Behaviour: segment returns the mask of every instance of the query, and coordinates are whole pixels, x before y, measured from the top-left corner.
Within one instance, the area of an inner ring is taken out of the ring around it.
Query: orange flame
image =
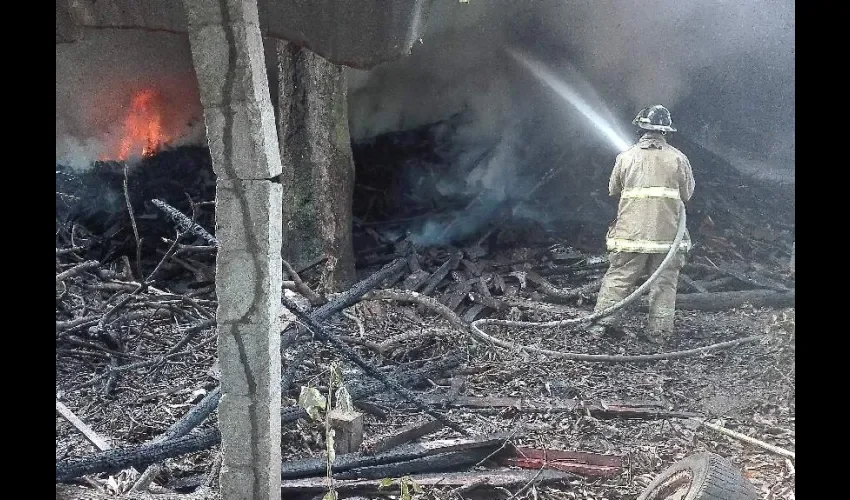
[[[158,151],[166,141],[166,136],[163,129],[162,104],[162,99],[156,91],[149,89],[143,89],[135,92],[132,97],[129,111],[124,121],[123,132],[118,150],[117,158],[122,161],[126,161],[132,156],[141,154],[142,157],[149,157]]]

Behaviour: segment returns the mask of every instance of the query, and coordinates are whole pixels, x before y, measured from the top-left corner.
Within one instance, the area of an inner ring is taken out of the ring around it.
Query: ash
[[[580,409],[530,412],[523,408],[562,408],[566,402],[648,402],[660,409],[722,419],[723,426],[793,451],[795,439],[795,307],[738,306],[721,310],[679,310],[676,319],[677,335],[665,351],[688,349],[762,333],[764,341],[692,358],[637,364],[580,363],[503,350],[476,342],[430,308],[391,301],[363,301],[325,324],[373,365],[388,370],[425,366],[454,352],[464,355],[461,366],[411,386],[417,393],[446,400],[455,382],[464,398],[514,398],[523,403],[517,407],[447,405],[445,413],[475,434],[520,427],[514,445],[620,455],[627,464],[617,477],[606,479],[580,477],[526,489],[519,498],[568,499],[589,498],[634,499],[662,469],[695,451],[709,450],[731,459],[766,498],[795,498],[794,466],[784,458],[693,424],[689,418],[608,418]],[[173,223],[146,200],[160,198],[213,233],[212,177],[208,156],[202,148],[182,148],[160,153],[132,171],[127,184],[143,246],[138,254],[123,189],[123,167],[105,164],[81,174],[57,167],[57,273],[71,274],[56,283],[56,388],[62,402],[87,424],[118,447],[145,443],[159,435],[217,386],[214,271],[215,249],[200,239],[177,239]],[[482,145],[481,161],[464,159],[465,171],[449,168],[460,161],[438,133],[444,123],[384,136],[353,146],[358,167],[355,212],[355,242],[361,279],[401,255],[410,260],[412,268],[383,287],[419,291],[439,301],[465,322],[485,317],[541,321],[586,314],[592,309],[596,282],[607,267],[602,246],[613,202],[588,186],[605,186],[606,156],[589,153],[581,161],[599,168],[565,168],[556,184],[544,182],[531,197],[522,196],[550,174],[529,156],[520,174],[512,173],[523,188],[500,194],[458,186],[478,164],[498,156],[498,145]],[[683,272],[680,293],[702,293],[794,290],[794,277],[787,270],[793,239],[793,193],[748,178],[696,144],[680,144],[695,166],[698,191],[688,215],[695,247]],[[659,352],[657,347],[641,339],[646,318],[636,310],[627,317],[622,338],[591,339],[580,329],[491,329],[489,333],[519,344],[594,354],[639,354]],[[326,346],[306,339],[284,355],[285,363],[299,358],[284,406],[294,405],[301,386],[322,387],[332,362],[342,363],[344,384],[353,385],[363,376]],[[365,415],[366,439],[389,434],[426,417],[386,392],[364,398],[379,410]],[[219,447],[166,460],[157,484],[184,492],[201,483],[213,464]],[[322,423],[302,420],[284,426],[282,444],[285,462],[322,455],[325,446]],[[92,455],[96,450],[67,421],[56,416],[56,461]],[[503,490],[480,488],[464,494],[464,498],[507,498],[523,484]],[[427,487],[423,498],[456,498],[450,487]],[[298,269],[307,286],[316,288],[317,269]],[[455,436],[444,428],[421,439],[428,440]],[[554,291],[583,290],[562,300]],[[108,489],[108,474],[91,478]],[[107,375],[108,367],[139,366]],[[217,425],[214,412],[199,428]],[[138,287],[157,268],[152,285]],[[67,273],[92,259],[97,265]]]

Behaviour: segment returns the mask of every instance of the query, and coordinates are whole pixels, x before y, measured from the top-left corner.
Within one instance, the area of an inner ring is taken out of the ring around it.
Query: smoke
[[[627,96],[633,110],[657,102],[669,107],[682,132],[694,137],[698,130],[708,128],[725,143],[766,159],[774,169],[793,170],[794,128],[795,2],[760,0],[741,2],[722,0],[704,2],[693,0],[661,0],[649,3],[608,0],[558,2],[562,16],[546,16],[546,31],[574,40],[576,59],[597,81],[606,82],[610,93]],[[733,163],[747,153],[729,151]]]
[[[454,157],[456,162],[452,167],[453,171],[467,174],[462,182],[438,183],[437,187],[444,194],[464,195],[472,200],[464,209],[450,214],[450,221],[446,223],[439,223],[433,220],[426,220],[423,226],[411,235],[411,240],[418,245],[425,246],[444,244],[456,239],[468,237],[493,215],[492,208],[506,202],[513,193],[512,185],[504,181],[516,177],[514,169],[521,159],[517,147],[519,143],[516,134],[519,127],[511,127],[506,130],[507,135],[490,147],[483,150],[475,148],[449,152],[448,157]]]
[[[121,141],[124,123],[134,92],[144,89],[150,89],[158,93],[163,130],[172,146],[188,144],[204,144],[205,139],[203,119],[187,36],[137,31],[88,30],[82,40],[69,44],[56,44],[56,162],[81,169],[87,168],[96,160],[113,155]]]
[[[794,4],[790,0],[779,2],[765,0],[704,2],[697,0],[657,0],[653,2],[624,2],[613,0],[538,0],[531,2],[492,0],[466,2],[435,2],[423,44],[417,44],[409,57],[366,71],[348,71],[350,129],[355,142],[389,131],[409,129],[463,113],[467,120],[440,144],[458,173],[439,182],[441,192],[464,193],[480,198],[480,210],[469,209],[455,214],[454,224],[430,220],[412,236],[422,243],[435,243],[479,229],[505,201],[514,205],[513,212],[545,223],[549,218],[521,203],[530,187],[548,168],[596,170],[604,185],[617,151],[592,122],[509,54],[513,51],[529,55],[578,94],[576,99],[596,113],[615,130],[627,129],[639,109],[657,103],[668,107],[681,134],[697,141],[710,136],[728,147],[711,149],[749,173],[793,170],[794,132]],[[590,151],[600,152],[605,161],[588,160]],[[480,162],[481,149],[499,151]]]
[[[435,2],[423,44],[415,46],[410,57],[378,67],[369,72],[350,71],[350,129],[355,140],[441,120],[463,109],[475,116],[470,125],[459,132],[456,142],[499,136],[516,112],[530,112],[539,116],[542,127],[536,132],[556,139],[568,129],[577,129],[575,138],[597,143],[602,139],[583,132],[583,120],[565,108],[504,51],[512,49],[526,52],[562,76],[572,66],[587,80],[621,125],[627,125],[640,108],[657,103],[669,107],[682,133],[694,132],[707,126],[746,147],[760,147],[759,154],[776,156],[779,144],[792,145],[783,152],[793,151],[794,63],[794,3],[757,0],[747,2],[683,0],[658,0],[650,3],[609,0],[537,0],[533,2],[490,0],[467,2]],[[762,137],[757,145],[740,137],[739,130],[758,130]]]
[[[651,2],[625,2],[613,0],[470,0],[434,2],[426,34],[410,56],[368,71],[348,70],[350,131],[355,141],[443,120],[462,113],[463,122],[442,137],[438,147],[456,172],[437,181],[433,189],[442,195],[464,195],[480,199],[477,207],[463,212],[448,234],[445,225],[421,233],[431,239],[477,230],[502,203],[520,203],[545,169],[563,165],[565,169],[597,170],[608,174],[615,154],[585,118],[508,54],[510,49],[529,55],[572,86],[587,104],[617,128],[626,127],[640,108],[657,103],[669,107],[680,133],[706,145],[732,162],[762,172],[794,169],[794,139],[795,9],[792,1],[658,0]],[[133,91],[153,86],[166,100],[164,119],[177,143],[204,144],[203,121],[187,36],[147,32],[90,30],[82,41],[56,46],[57,89],[56,161],[82,168],[115,148]],[[591,162],[588,151],[601,151],[607,162]],[[536,212],[526,206],[513,212],[530,217]]]

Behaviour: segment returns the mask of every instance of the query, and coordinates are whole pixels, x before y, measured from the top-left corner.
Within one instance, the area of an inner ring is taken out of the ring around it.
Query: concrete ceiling
[[[422,36],[433,0],[257,0],[262,33],[266,37],[291,41],[309,48],[332,62],[360,69],[366,69],[407,55],[416,41]],[[182,1],[167,0],[56,0],[56,43],[72,43],[83,38],[84,29],[123,29],[175,33],[187,33],[187,23]]]

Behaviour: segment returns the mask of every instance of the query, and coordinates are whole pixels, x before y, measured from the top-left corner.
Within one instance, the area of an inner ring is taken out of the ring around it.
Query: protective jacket
[[[648,132],[632,147],[618,155],[609,182],[609,195],[620,197],[617,217],[609,229],[606,241],[608,250],[614,252],[653,253],[667,253],[677,233],[678,219],[678,200],[688,202],[693,194],[695,185],[691,166],[687,157],[679,150],[668,144],[664,136],[657,132]],[[680,248],[685,252],[692,246],[687,229]]]

